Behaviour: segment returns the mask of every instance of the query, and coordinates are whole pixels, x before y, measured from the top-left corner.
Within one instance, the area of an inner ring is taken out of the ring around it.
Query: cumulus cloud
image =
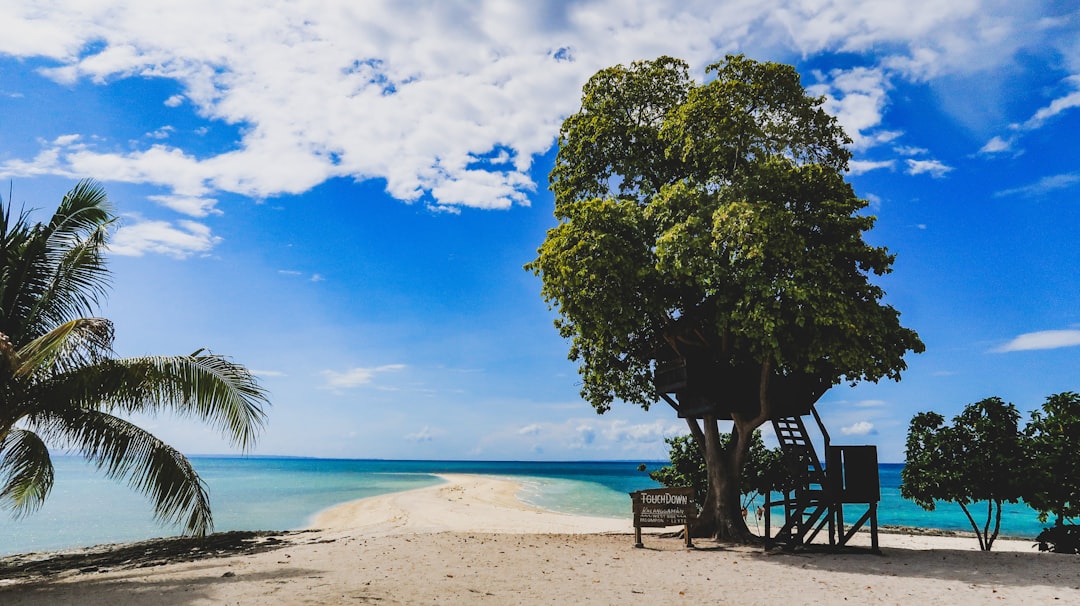
[[[1014,142],[1012,138],[1006,139],[999,136],[993,136],[979,151],[980,154],[993,154],[1011,151]]]
[[[374,367],[366,368],[359,367],[343,371],[323,370],[322,374],[326,381],[326,386],[335,389],[345,389],[358,387],[371,384],[378,375],[402,370],[406,366],[401,364],[391,364]]]
[[[520,435],[528,435],[530,436],[539,434],[542,430],[542,426],[534,423],[521,428],[516,432]]]
[[[1080,346],[1080,330],[1074,329],[1056,330],[1042,331],[1022,334],[993,351],[1003,353],[1019,351],[1042,350],[1053,349],[1076,346]]]
[[[824,95],[826,99],[824,107],[829,113],[835,116],[853,142],[852,147],[856,150],[862,150],[897,138],[901,133],[880,128],[890,86],[884,70],[859,67],[848,70],[834,70],[826,74],[819,73],[818,77],[828,82],[808,87],[810,94]]]
[[[935,178],[942,178],[943,176],[954,169],[937,160],[917,160],[908,158],[905,161],[908,167],[906,172],[911,175],[928,174]]]
[[[216,208],[217,200],[213,198],[208,198],[189,196],[167,195],[149,195],[148,199],[182,214],[194,217],[205,217],[211,214],[219,215],[223,213]]]
[[[877,65],[828,74],[833,105],[861,149],[897,136],[879,125],[887,101],[889,72],[916,78],[1007,63],[1019,47],[1033,47],[1030,8],[999,0],[965,2],[860,0],[750,2],[746,0],[629,2],[597,0],[569,3],[479,1],[417,4],[396,2],[253,3],[240,0],[200,0],[170,5],[120,0],[104,4],[56,0],[44,20],[37,0],[14,0],[5,5],[6,36],[0,37],[0,54],[49,59],[42,73],[64,84],[87,80],[104,85],[124,77],[166,78],[179,83],[182,92],[161,100],[164,108],[189,107],[206,120],[240,127],[239,139],[227,151],[205,157],[176,144],[123,149],[47,146],[34,159],[12,159],[0,166],[1,175],[95,175],[102,180],[152,184],[196,200],[227,191],[256,197],[303,192],[330,178],[384,179],[390,195],[442,207],[504,208],[525,203],[536,186],[529,173],[534,157],[550,149],[562,118],[576,109],[582,83],[599,68],[666,53],[687,59],[696,69],[734,49],[754,49],[757,56],[784,58],[820,52],[889,53]],[[1033,118],[1044,120],[1074,102],[1064,97]]]
[[[849,162],[849,172],[853,175],[859,175],[873,170],[884,169],[891,169],[895,164],[894,160],[880,161],[867,161],[853,160]]]
[[[131,223],[121,226],[113,235],[109,248],[112,253],[127,256],[141,256],[147,253],[155,253],[167,255],[179,259],[184,259],[196,254],[209,252],[221,239],[212,235],[209,227],[200,223],[185,220],[174,223],[163,221],[137,220]]]
[[[852,436],[859,436],[872,435],[877,433],[874,424],[868,421],[859,421],[849,426],[841,427],[841,434]]]

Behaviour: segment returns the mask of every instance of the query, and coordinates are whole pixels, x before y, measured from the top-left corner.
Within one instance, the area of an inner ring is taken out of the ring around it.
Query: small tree
[[[1039,513],[1039,520],[1044,523],[1052,513],[1056,526],[1062,526],[1066,520],[1071,521],[1080,515],[1080,433],[1080,395],[1071,391],[1049,396],[1042,407],[1042,413],[1034,411],[1024,433],[1027,437],[1032,467],[1029,476],[1030,484],[1024,500]]]
[[[906,464],[901,473],[901,495],[929,511],[935,510],[937,500],[957,503],[963,511],[977,536],[981,550],[989,552],[1000,531],[1002,502],[1016,503],[1022,495],[1027,466],[1024,436],[1018,428],[1019,414],[1014,406],[995,396],[967,406],[953,421],[952,427],[944,426],[944,418],[939,414],[931,412],[917,414],[911,421],[906,446]],[[987,503],[986,517],[981,527],[976,521],[970,508],[981,500]]]

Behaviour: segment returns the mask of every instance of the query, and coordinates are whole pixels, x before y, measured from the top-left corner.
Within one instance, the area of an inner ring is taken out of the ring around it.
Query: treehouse
[[[820,379],[806,375],[778,374],[769,378],[768,390],[773,428],[794,482],[782,494],[765,494],[765,537],[767,546],[778,544],[789,550],[811,543],[827,526],[828,544],[834,548],[844,547],[859,529],[869,522],[872,552],[878,553],[877,503],[881,501],[876,446],[834,446],[813,404],[830,387]],[[754,417],[760,412],[761,368],[758,364],[722,363],[704,340],[673,339],[655,355],[654,363],[654,387],[661,397],[676,410],[679,418],[731,420],[733,413]],[[802,419],[811,414],[818,427],[826,456],[823,463]],[[783,507],[783,524],[776,533],[772,534],[772,509]],[[846,524],[844,512],[865,507],[853,524]]]

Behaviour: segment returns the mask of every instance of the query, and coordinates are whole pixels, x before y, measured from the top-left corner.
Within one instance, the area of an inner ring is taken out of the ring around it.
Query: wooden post
[[[685,538],[685,546],[689,549],[694,548],[692,541],[690,530],[690,523],[684,526]]]
[[[635,543],[634,548],[643,548],[644,546],[642,540],[642,531],[640,526],[635,526]]]

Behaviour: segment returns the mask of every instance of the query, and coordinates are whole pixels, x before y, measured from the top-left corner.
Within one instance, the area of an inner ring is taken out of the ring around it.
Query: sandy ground
[[[109,547],[106,552],[123,554],[121,560],[84,566],[86,554],[75,554],[70,561],[37,555],[0,561],[0,604],[99,605],[151,604],[161,606],[216,604],[667,604],[926,604],[1012,604],[1031,603],[1080,604],[1080,557],[1036,552],[1029,541],[998,541],[992,553],[979,553],[974,539],[881,534],[882,554],[804,552],[788,553],[696,541],[696,549],[685,549],[680,539],[645,536],[645,549],[634,549],[630,522],[553,514],[524,505],[516,499],[517,484],[501,479],[449,475],[445,485],[348,503],[321,513],[315,520],[320,531],[240,537],[246,547],[233,549],[183,548],[200,556],[139,558],[122,551],[147,552],[146,545]],[[30,563],[64,562],[58,569],[36,573]]]

